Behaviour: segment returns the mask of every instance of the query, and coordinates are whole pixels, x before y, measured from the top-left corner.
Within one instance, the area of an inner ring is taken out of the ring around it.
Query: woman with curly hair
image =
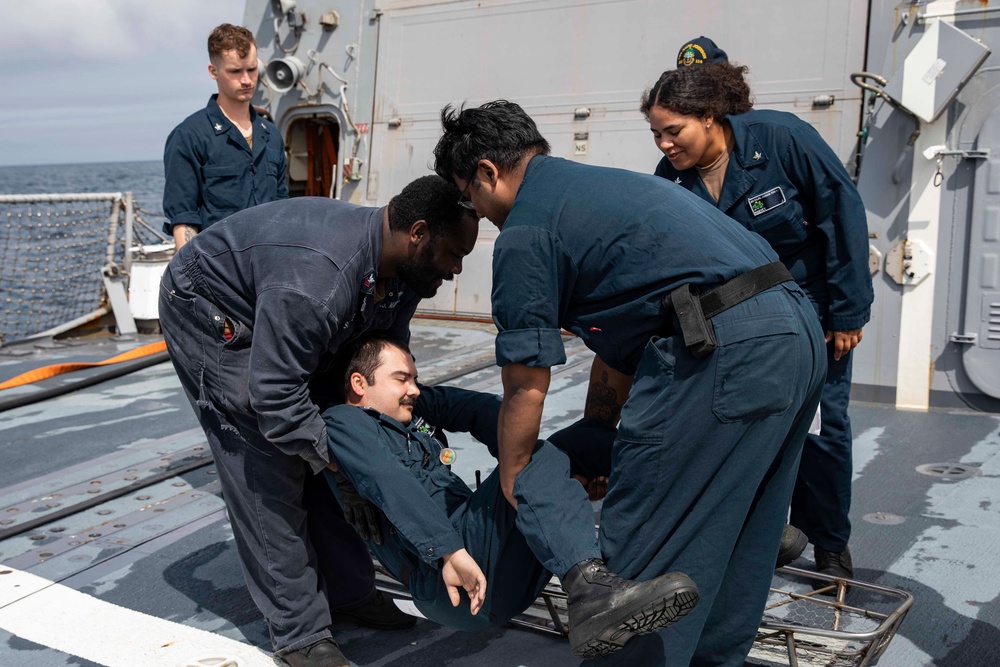
[[[791,524],[802,530],[814,545],[818,572],[849,578],[853,573],[848,542],[851,528],[849,518],[852,474],[851,427],[847,412],[851,380],[851,350],[862,340],[862,328],[869,319],[873,293],[868,264],[867,222],[863,203],[841,161],[813,127],[793,114],[771,110],[754,110],[746,77],[749,68],[726,62],[706,62],[698,66],[667,70],[642,97],[640,109],[647,118],[657,146],[664,154],[654,173],[694,193],[767,240],[812,302],[827,334],[828,373],[821,400],[821,432],[806,439],[791,505]]]

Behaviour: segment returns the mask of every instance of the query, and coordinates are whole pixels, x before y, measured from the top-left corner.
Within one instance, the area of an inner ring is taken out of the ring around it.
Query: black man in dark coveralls
[[[632,379],[613,450],[612,470],[601,516],[601,548],[609,567],[629,578],[643,580],[673,569],[688,573],[701,590],[701,603],[681,624],[635,639],[601,665],[743,665],[762,616],[801,449],[817,405],[826,368],[823,334],[810,304],[766,242],[693,195],[657,177],[579,164],[547,156],[549,146],[520,106],[503,100],[457,112],[447,108],[441,113],[445,133],[435,149],[437,173],[453,179],[478,212],[501,228],[494,250],[492,302],[498,363],[503,367],[504,396],[499,425],[500,483],[509,502],[515,478],[531,458],[552,367],[566,361],[560,328],[576,333],[616,374]]]
[[[249,593],[268,624],[275,653],[290,667],[341,667],[349,664],[331,638],[330,625],[338,617],[383,627],[397,627],[413,621],[375,591],[373,567],[367,548],[342,515],[320,472],[329,462],[325,425],[308,387],[311,378],[330,365],[339,346],[369,329],[382,329],[406,340],[418,298],[432,296],[443,282],[462,270],[462,258],[474,248],[479,221],[455,204],[460,192],[435,175],[413,181],[384,208],[361,207],[325,198],[300,198],[270,203],[234,214],[194,236],[170,262],[161,284],[160,320],[172,362],[204,430],[215,459]]]

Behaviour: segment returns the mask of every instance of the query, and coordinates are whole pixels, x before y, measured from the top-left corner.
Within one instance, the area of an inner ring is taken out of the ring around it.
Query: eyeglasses
[[[478,165],[477,168],[470,174],[465,187],[461,193],[458,205],[470,211],[476,211],[470,198],[466,194],[475,177],[476,170],[478,170]]]

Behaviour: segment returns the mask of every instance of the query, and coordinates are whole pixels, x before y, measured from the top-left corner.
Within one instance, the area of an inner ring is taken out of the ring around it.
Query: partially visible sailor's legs
[[[790,523],[803,531],[814,545],[828,552],[843,552],[847,549],[851,530],[849,516],[853,473],[851,424],[848,413],[853,352],[849,352],[838,360],[833,360],[833,345],[828,345],[828,371],[821,398],[821,433],[807,435],[793,496]]]
[[[609,566],[623,576],[644,580],[672,570],[688,573],[700,589],[702,601],[684,622],[655,634],[638,638],[601,665],[685,666],[689,665],[742,666],[761,619],[803,441],[816,408],[826,367],[822,331],[799,290],[782,286],[740,304],[713,319],[719,348],[703,359],[690,356],[679,336],[651,341],[643,354],[615,445],[609,491],[602,511],[601,544]]]

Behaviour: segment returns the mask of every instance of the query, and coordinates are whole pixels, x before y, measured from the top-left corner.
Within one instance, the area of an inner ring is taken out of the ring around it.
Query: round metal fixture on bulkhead
[[[281,58],[275,58],[268,63],[265,69],[265,74],[271,87],[275,92],[284,93],[292,89],[303,78],[305,71],[305,65],[296,56],[286,56]]]

